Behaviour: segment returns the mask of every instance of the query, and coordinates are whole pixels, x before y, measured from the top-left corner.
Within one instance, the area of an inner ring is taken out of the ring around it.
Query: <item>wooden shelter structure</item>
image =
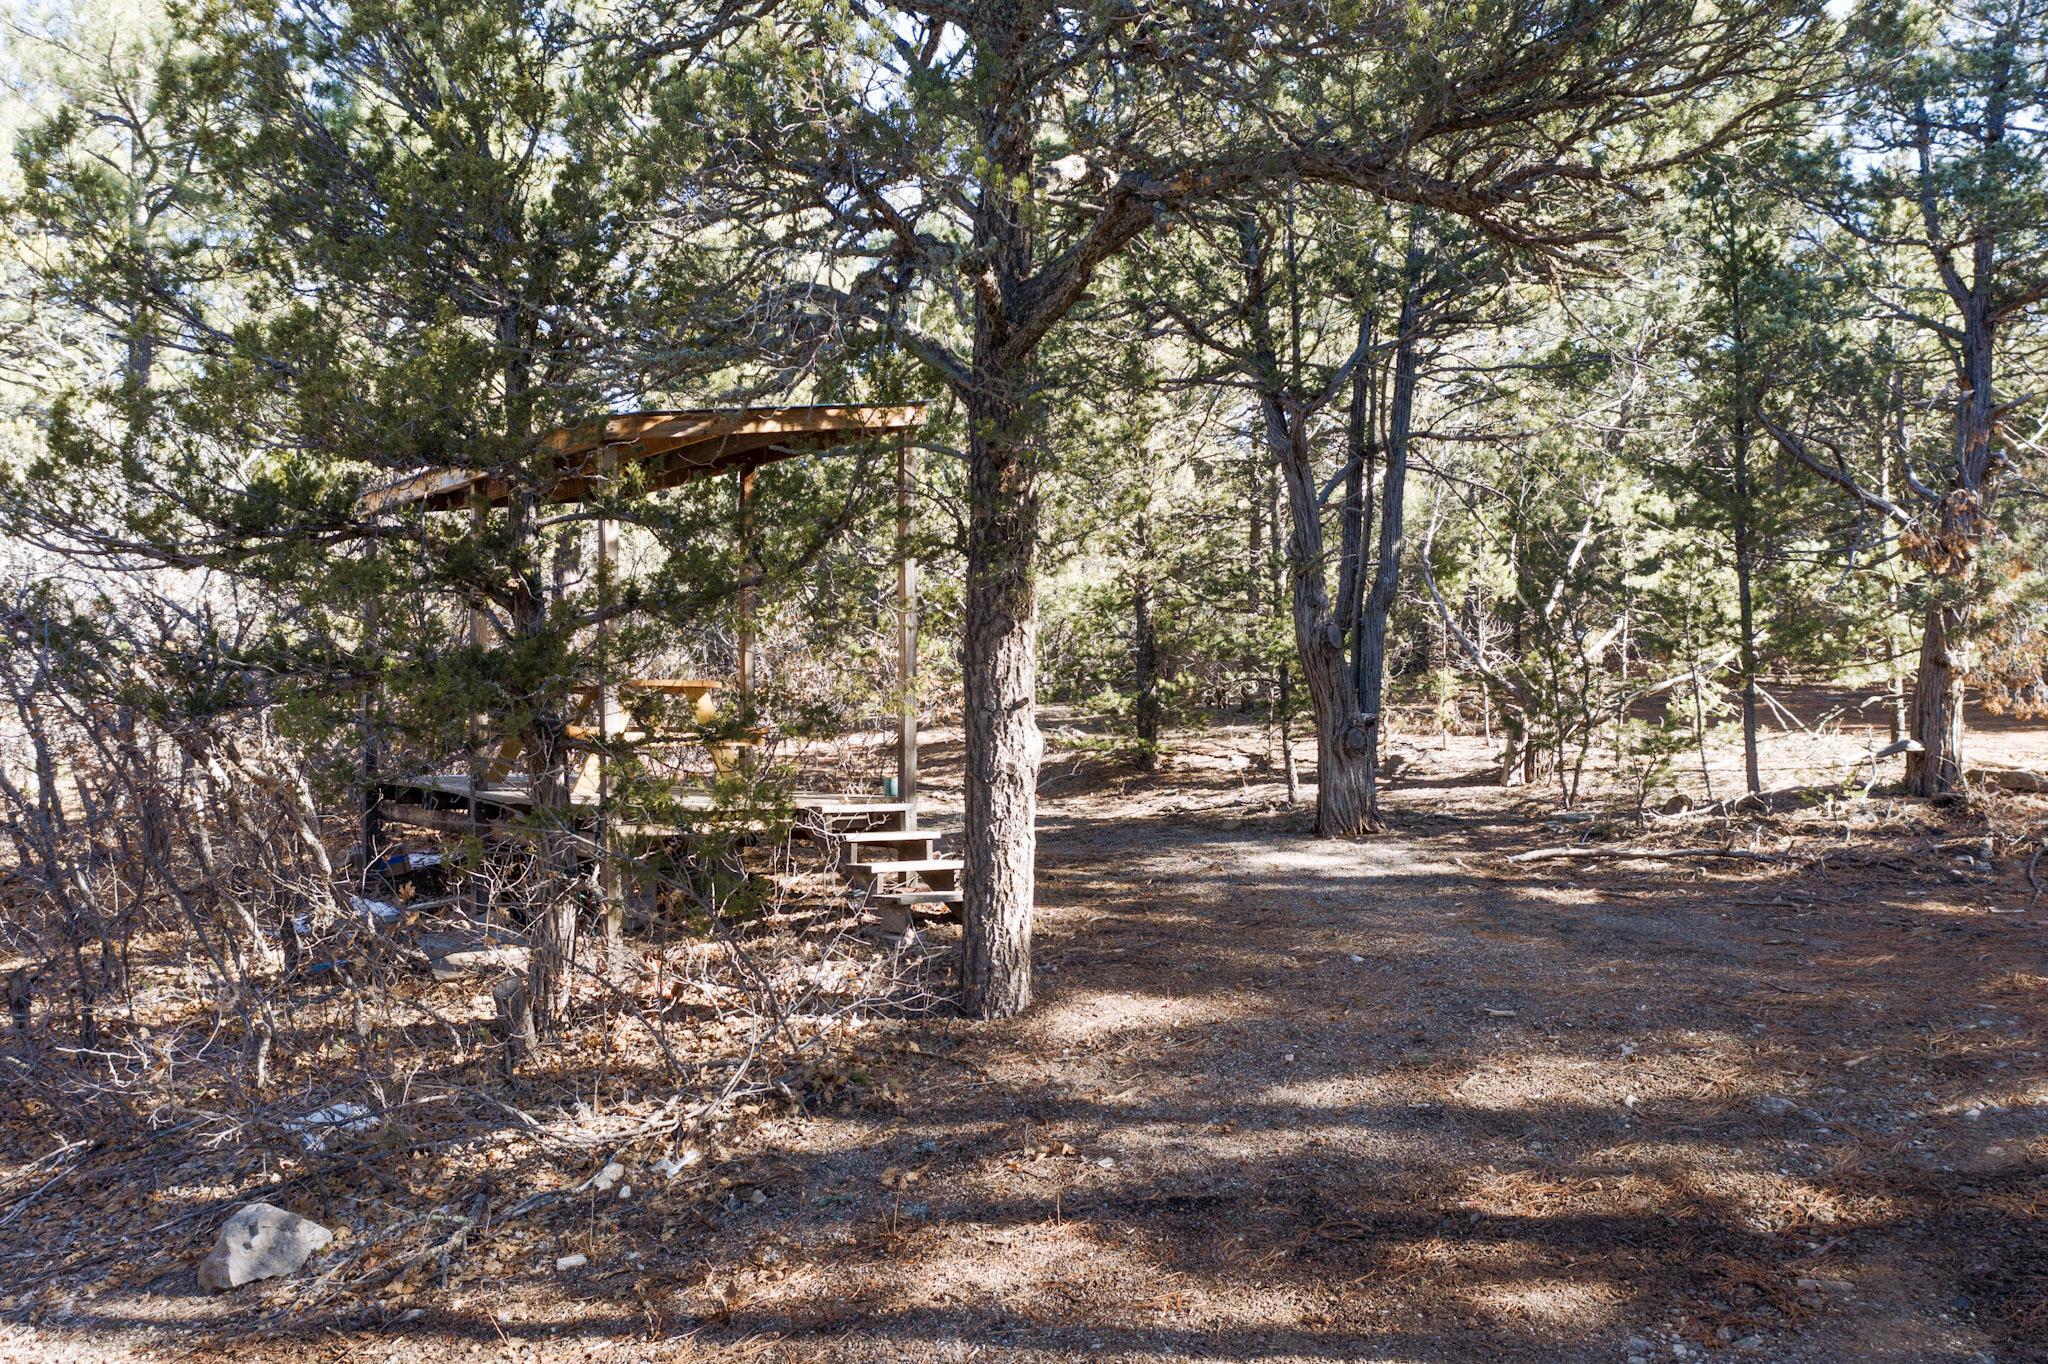
[[[911,549],[913,460],[909,435],[923,421],[923,406],[808,406],[636,411],[553,432],[542,440],[546,465],[538,478],[516,482],[501,472],[456,468],[428,469],[363,494],[357,506],[363,517],[468,511],[480,533],[491,513],[523,492],[545,503],[577,503],[618,487],[626,474],[635,493],[649,493],[727,474],[736,479],[742,561],[747,562],[755,515],[754,476],[763,465],[870,441],[895,440],[897,717],[895,790],[887,793],[800,792],[796,799],[801,824],[836,838],[848,874],[867,887],[871,905],[958,904],[958,861],[934,855],[935,836],[918,825],[917,564]],[[496,755],[486,756],[480,733],[467,771],[379,779],[371,756],[364,839],[374,845],[386,820],[455,834],[512,831],[535,810],[535,798],[516,769],[518,740],[503,735]],[[571,818],[596,832],[606,885],[616,887],[617,826],[608,819],[612,788],[605,755],[614,742],[631,743],[647,738],[630,730],[621,691],[686,697],[700,720],[713,718],[725,679],[647,677],[583,688],[574,697],[589,713],[571,716],[569,738],[594,742],[569,794]],[[741,586],[734,686],[744,711],[754,686],[753,590]],[[618,522],[603,518],[596,529],[600,565],[615,561]],[[488,628],[481,608],[471,609],[470,644],[483,646]],[[684,793],[680,804],[711,807],[709,792]],[[660,836],[685,830],[635,827],[631,834]],[[730,751],[711,753],[715,766],[734,761]]]

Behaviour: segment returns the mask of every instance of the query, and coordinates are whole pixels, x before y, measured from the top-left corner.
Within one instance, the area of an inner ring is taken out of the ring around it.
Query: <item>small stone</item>
[[[1791,1100],[1779,1095],[1766,1095],[1755,1100],[1755,1107],[1767,1116],[1784,1116],[1795,1111],[1798,1106]]]
[[[581,1253],[576,1253],[556,1258],[555,1267],[558,1272],[565,1272],[580,1268],[588,1264],[588,1256]]]
[[[526,970],[529,962],[528,949],[511,945],[483,943],[454,947],[442,954],[429,956],[429,967],[435,980],[446,983],[474,978],[493,977]]]
[[[610,1162],[589,1180],[585,1187],[600,1192],[608,1192],[624,1178],[626,1171],[623,1165],[617,1162]]]
[[[1752,1350],[1763,1348],[1764,1343],[1763,1337],[1756,1334],[1749,1334],[1736,1339],[1733,1343],[1735,1349]]]
[[[1113,1167],[1116,1161],[1111,1157],[1105,1156],[1098,1159],[1095,1163],[1101,1168],[1107,1169]]]
[[[270,1204],[258,1202],[246,1205],[230,1216],[218,1233],[215,1244],[198,1269],[200,1285],[215,1291],[225,1291],[253,1281],[297,1272],[311,1255],[333,1243],[333,1233],[321,1224]]]

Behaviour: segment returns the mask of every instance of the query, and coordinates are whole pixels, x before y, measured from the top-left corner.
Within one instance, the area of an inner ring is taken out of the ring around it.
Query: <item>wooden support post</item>
[[[737,477],[739,566],[742,582],[737,595],[737,691],[743,716],[749,717],[746,723],[751,723],[751,702],[754,670],[756,590],[750,581],[760,572],[754,551],[753,500],[756,468],[750,463],[741,466]]]
[[[917,828],[918,748],[917,684],[917,563],[911,543],[914,526],[912,503],[913,457],[910,434],[906,429],[898,438],[896,491],[896,530],[898,569],[897,598],[897,635],[899,710],[898,759],[898,799],[906,804],[903,828]]]
[[[486,763],[484,748],[487,742],[484,716],[472,710],[469,718],[467,763],[468,797],[464,811],[470,838],[482,837],[482,824],[478,812],[478,793],[484,782]],[[490,899],[487,883],[473,872],[464,878],[461,893],[465,912],[474,920],[489,921]],[[484,647],[489,622],[480,583],[471,593],[468,623],[469,643],[473,656]],[[483,545],[488,529],[489,501],[480,494],[473,496],[470,506],[473,547],[481,563]]]
[[[611,655],[612,629],[608,619],[601,619],[597,627],[599,672],[597,704],[600,745],[598,753],[598,881],[604,923],[607,971],[617,973],[624,964],[624,899],[616,836],[614,774],[609,745],[626,730],[617,681],[618,661]],[[600,614],[613,602],[619,522],[606,516],[597,522],[597,595]],[[611,472],[615,458],[609,448],[600,455],[600,477]]]
[[[476,825],[477,794],[483,784],[486,763],[484,748],[487,742],[484,716],[472,711],[468,726],[468,759],[469,793],[468,804],[472,825]],[[480,652],[485,645],[488,631],[488,615],[480,586],[472,591],[468,616],[468,643],[473,653]],[[480,495],[473,497],[470,505],[473,546],[481,561],[483,542],[488,530],[489,506],[488,500]]]
[[[380,746],[378,728],[379,688],[375,682],[364,682],[359,703],[359,720],[362,748],[362,839],[365,873],[378,858],[381,842]],[[380,626],[378,604],[374,599],[364,605],[362,621],[362,651],[367,657],[374,648]]]

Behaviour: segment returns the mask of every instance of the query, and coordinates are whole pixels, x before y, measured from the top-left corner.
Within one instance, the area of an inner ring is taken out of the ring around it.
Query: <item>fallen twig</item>
[[[456,1225],[446,1238],[430,1245],[394,1268],[379,1271],[349,1286],[358,1291],[377,1287],[400,1280],[429,1261],[437,1259],[444,1261],[462,1248],[470,1231],[482,1217],[487,1201],[486,1194],[479,1193],[475,1196],[466,1212],[456,1219]]]
[[[1784,855],[1736,849],[1706,848],[1642,848],[1566,845],[1529,850],[1509,857],[1508,863],[1522,863],[1559,859],[1591,859],[1606,858],[1666,860],[1696,858],[1715,858],[1780,863],[1790,860]]]

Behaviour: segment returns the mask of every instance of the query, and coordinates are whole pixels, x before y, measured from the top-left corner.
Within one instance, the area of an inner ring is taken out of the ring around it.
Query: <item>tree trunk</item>
[[[963,1010],[991,1020],[1020,1014],[1031,1004],[1036,786],[1043,744],[1035,719],[1036,631],[1035,567],[1039,522],[1033,423],[1026,409],[1037,336],[1043,336],[1046,300],[1033,289],[1036,267],[1032,212],[1019,198],[1033,167],[1036,112],[1011,86],[1000,86],[1010,98],[992,98],[981,111],[981,140],[992,169],[975,204],[971,238],[983,269],[976,286],[973,346],[963,396],[968,421],[969,505],[963,635],[965,772],[963,857],[964,929],[960,966]],[[1015,35],[1004,31],[987,35],[999,46]],[[994,52],[990,61],[1001,67],[1011,54]]]
[[[1017,407],[984,389],[970,407],[970,515],[964,652],[966,779],[965,785],[963,1007],[976,1017],[1003,1018],[1023,1012],[1031,1002],[1031,939],[1034,884],[1036,783],[1043,743],[1035,721],[1035,552],[1038,510],[1035,486],[1018,431]]]
[[[1300,422],[1291,422],[1278,398],[1265,399],[1267,437],[1284,483],[1291,526],[1288,544],[1292,611],[1297,655],[1313,710],[1317,742],[1317,795],[1314,831],[1320,836],[1348,836],[1370,831],[1373,826],[1370,759],[1372,718],[1358,710],[1345,648],[1347,633],[1332,608],[1324,575],[1322,533],[1318,491]]]
[[[1966,625],[1965,612],[1958,605],[1931,602],[1926,614],[1911,714],[1911,736],[1921,747],[1907,756],[1906,784],[1909,793],[1921,796],[1936,796],[1956,789],[1961,785],[1964,685],[1958,658]]]
[[[1733,532],[1738,595],[1740,691],[1746,785],[1749,795],[1761,794],[1758,742],[1758,716],[1756,628],[1753,591],[1754,557],[1750,474],[1749,470],[1750,434],[1746,419],[1738,414],[1734,435],[1734,501]]]
[[[521,735],[535,817],[544,897],[529,922],[529,963],[524,982],[530,1033],[548,1034],[566,1018],[572,1006],[578,931],[578,888],[582,878],[570,808],[571,786],[566,739],[567,680],[550,678],[529,698],[533,712]],[[513,648],[529,648],[551,628],[537,527],[538,491],[523,487],[507,501],[505,577]],[[499,318],[497,337],[505,361],[506,437],[515,445],[530,439],[533,428],[530,325],[512,311]]]
[[[1148,772],[1157,771],[1161,712],[1158,684],[1158,662],[1157,639],[1153,616],[1153,587],[1149,572],[1141,568],[1132,578],[1134,720],[1140,769]],[[1149,524],[1141,517],[1137,529],[1137,548],[1150,561]]]
[[[1921,750],[1908,755],[1906,785],[1912,794],[1930,797],[1956,789],[1961,783],[1964,723],[1962,659],[1971,617],[1962,593],[1990,524],[1994,445],[1999,416],[1993,390],[1993,332],[1989,307],[1978,289],[1963,299],[1954,464],[1949,491],[1941,503],[1939,537],[1927,552],[1932,597],[1927,608],[1912,704],[1911,735]]]
[[[1365,721],[1363,765],[1366,825],[1376,830],[1383,827],[1377,803],[1376,772],[1378,760],[1379,718],[1383,709],[1387,633],[1391,610],[1397,595],[1401,563],[1405,548],[1405,483],[1418,367],[1417,342],[1421,258],[1419,248],[1410,245],[1405,270],[1406,283],[1396,338],[1395,370],[1388,409],[1388,437],[1385,474],[1378,498],[1379,530],[1372,583],[1363,600],[1355,643],[1357,711]]]

